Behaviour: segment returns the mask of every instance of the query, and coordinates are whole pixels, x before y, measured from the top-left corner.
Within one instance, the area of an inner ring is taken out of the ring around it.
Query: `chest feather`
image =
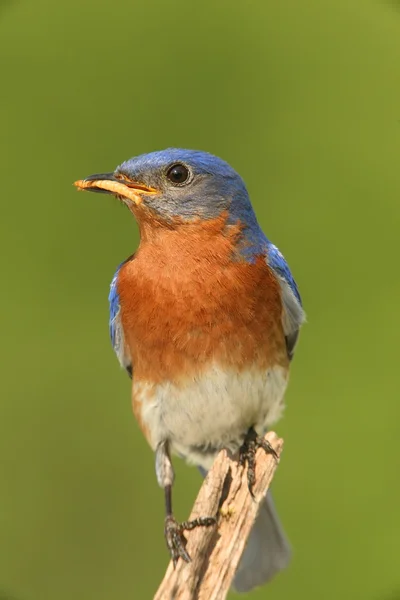
[[[281,321],[282,305],[279,285],[262,255],[252,263],[233,257],[232,239],[227,235],[209,236],[204,232],[184,238],[176,231],[170,231],[151,243],[142,245],[134,258],[123,266],[119,274],[118,288],[121,310],[121,321],[134,368],[135,380],[159,382],[169,380],[177,384],[202,372],[212,362],[224,367],[243,370],[250,364],[263,369],[272,364],[287,366],[287,358]]]

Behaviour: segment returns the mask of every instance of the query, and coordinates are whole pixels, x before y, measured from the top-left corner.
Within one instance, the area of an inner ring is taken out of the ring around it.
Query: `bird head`
[[[205,152],[173,148],[141,155],[130,159],[118,166],[114,172],[94,175],[74,183],[77,189],[114,194],[124,202],[139,221],[148,219],[167,224],[177,224],[198,219],[214,218],[226,211],[231,222],[240,221],[247,226],[256,221],[244,182],[232,167],[221,159]]]

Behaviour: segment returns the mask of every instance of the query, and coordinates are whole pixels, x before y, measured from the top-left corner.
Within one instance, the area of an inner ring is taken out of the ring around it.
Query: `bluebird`
[[[156,479],[166,495],[165,537],[173,560],[191,560],[185,548],[184,529],[214,524],[212,517],[179,524],[174,518],[172,508],[172,489],[174,478],[171,454],[176,454],[205,472],[210,468],[217,453],[225,447],[234,452],[262,445],[262,436],[281,416],[290,363],[294,353],[304,315],[298,288],[283,255],[264,235],[258,223],[242,178],[225,161],[205,152],[172,148],[138,156],[123,163],[111,173],[93,175],[75,183],[79,189],[112,194],[122,201],[137,220],[140,232],[140,243],[137,251],[119,266],[112,280],[109,298],[111,340],[119,362],[132,379],[132,406],[139,425],[155,454]],[[264,501],[235,576],[235,590],[244,592],[264,583],[286,566],[290,557],[290,547],[268,492]],[[255,479],[249,468],[249,489]]]

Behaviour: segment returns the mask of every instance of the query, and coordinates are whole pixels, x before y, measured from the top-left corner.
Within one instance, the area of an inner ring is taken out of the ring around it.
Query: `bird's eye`
[[[189,169],[185,165],[178,163],[169,167],[169,168],[166,174],[167,178],[175,185],[182,185],[188,182],[190,175]]]

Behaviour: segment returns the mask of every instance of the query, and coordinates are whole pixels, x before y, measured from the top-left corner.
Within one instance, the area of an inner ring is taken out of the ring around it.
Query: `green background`
[[[154,476],[153,457],[131,414],[129,380],[120,370],[108,340],[108,286],[117,264],[134,250],[138,242],[137,227],[126,210],[110,197],[76,193],[71,182],[94,172],[109,171],[127,157],[172,145],[205,149],[226,158],[245,178],[263,229],[285,254],[300,285],[308,317],[293,367],[285,417],[276,427],[287,443],[274,487],[276,500],[295,552],[291,568],[251,598],[326,600],[392,600],[400,598],[399,311],[400,4],[358,0],[161,1],[3,1],[0,5],[1,331],[0,472],[0,598],[18,600],[116,600],[152,598],[168,561],[163,538],[163,499]],[[177,460],[176,510],[185,519],[200,484],[200,475]]]

